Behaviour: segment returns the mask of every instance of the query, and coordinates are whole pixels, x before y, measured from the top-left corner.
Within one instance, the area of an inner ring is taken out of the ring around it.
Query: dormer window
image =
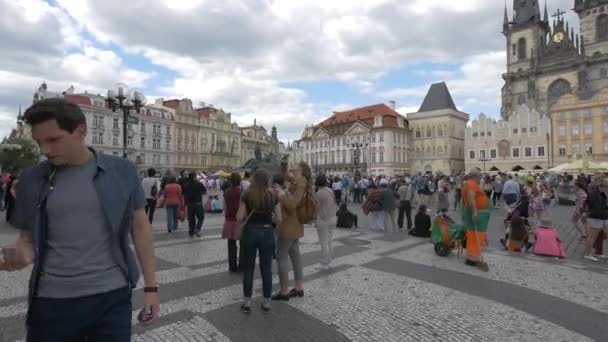
[[[381,116],[378,116],[374,117],[374,126],[377,127],[381,127],[383,124],[383,117]]]

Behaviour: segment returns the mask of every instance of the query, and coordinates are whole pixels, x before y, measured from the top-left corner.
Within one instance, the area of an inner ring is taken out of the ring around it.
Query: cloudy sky
[[[437,81],[446,81],[460,109],[474,115],[481,112],[498,117],[500,106],[501,75],[505,70],[505,40],[501,34],[504,0],[121,0],[0,0],[0,136],[4,136],[14,125],[19,105],[29,106],[33,91],[45,80],[52,91],[62,91],[73,85],[80,91],[103,93],[119,81],[142,88],[149,98],[191,98],[195,102],[211,103],[232,113],[239,124],[251,124],[254,119],[267,126],[277,125],[281,139],[286,141],[298,138],[305,124],[314,124],[334,111],[394,100],[402,114],[417,110],[430,84]],[[549,11],[573,8],[573,0],[548,0]],[[568,20],[578,26],[573,13],[569,11]]]

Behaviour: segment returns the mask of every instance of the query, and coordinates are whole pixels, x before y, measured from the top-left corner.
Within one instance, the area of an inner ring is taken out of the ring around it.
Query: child
[[[211,204],[211,213],[222,213],[223,211],[223,206],[219,199],[217,195],[216,195],[212,197]]]
[[[431,219],[427,212],[427,208],[426,205],[420,205],[420,206],[414,220],[414,229],[410,230],[409,234],[413,236],[422,237],[430,237],[431,233]]]
[[[336,213],[337,218],[337,222],[336,226],[339,228],[353,228],[353,226],[358,229],[358,219],[357,215],[349,211],[345,202],[343,202],[340,206],[339,210]]]

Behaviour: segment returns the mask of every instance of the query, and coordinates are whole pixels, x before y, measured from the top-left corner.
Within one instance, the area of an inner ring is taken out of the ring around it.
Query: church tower
[[[580,31],[584,44],[586,56],[597,58],[608,52],[608,0],[575,0],[574,9],[580,20]]]
[[[545,5],[544,18],[541,15],[539,0],[513,0],[513,21],[509,21],[506,5],[505,7],[503,29],[503,33],[506,37],[507,43],[507,58],[508,72],[526,71],[533,67],[534,59],[538,57],[538,52],[544,42],[549,31],[548,14]]]

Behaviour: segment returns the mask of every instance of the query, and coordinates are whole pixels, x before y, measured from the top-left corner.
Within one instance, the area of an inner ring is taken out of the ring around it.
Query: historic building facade
[[[496,121],[482,113],[467,126],[465,136],[465,162],[467,171],[475,167],[482,171],[502,172],[526,170],[546,170],[550,164],[550,143],[549,136],[551,125],[549,118],[522,104],[517,107],[508,120],[502,120]]]
[[[200,143],[199,148],[200,155],[197,169],[202,171],[213,172],[219,169],[226,171],[231,171],[241,165],[241,133],[238,125],[231,120],[231,114],[226,112],[211,105],[203,105],[195,111],[198,115],[198,139]]]
[[[201,163],[201,156],[199,152],[199,124],[198,113],[194,110],[190,99],[185,98],[183,99],[174,99],[166,101],[162,101],[163,106],[171,108],[175,111],[175,134],[176,138],[175,149],[175,170],[196,171]]]
[[[270,136],[263,126],[259,126],[255,120],[252,126],[241,127],[242,149],[241,160],[241,164],[245,164],[249,160],[255,158],[255,152],[259,147],[262,157],[272,154],[278,157],[281,153],[280,149],[280,142],[278,141],[277,130],[273,125]]]
[[[572,94],[562,96],[552,108],[550,113],[552,124],[552,157],[554,165],[571,161],[573,158],[580,157],[584,154],[590,155],[594,161],[608,161],[608,87],[598,92],[591,99],[583,100]]]
[[[415,154],[412,168],[412,172],[441,172],[445,174],[453,174],[465,170],[464,154],[466,125],[469,119],[469,115],[458,110],[445,83],[441,82],[431,86],[418,112],[407,114],[413,134],[413,150]]]
[[[394,106],[389,107],[383,103],[342,112],[336,112],[329,118],[314,126],[306,127],[300,140],[294,142],[291,146],[290,157],[295,160],[303,160],[310,164],[315,172],[331,175],[352,174],[359,172],[365,175],[401,175],[410,171],[409,163],[410,135],[409,123],[405,118],[394,110]]]
[[[501,115],[503,119],[508,119],[518,105],[524,104],[546,116],[562,95],[571,94],[578,96],[582,100],[590,99],[601,89],[608,87],[608,2],[603,0],[574,0],[574,9],[580,20],[579,30],[580,36],[574,33],[574,27],[565,22],[562,11],[558,10],[553,16],[552,24],[546,4],[542,16],[538,0],[513,0],[514,12],[511,21],[505,7],[503,30],[507,47],[507,73],[502,76],[505,82],[502,92],[502,102]]]

